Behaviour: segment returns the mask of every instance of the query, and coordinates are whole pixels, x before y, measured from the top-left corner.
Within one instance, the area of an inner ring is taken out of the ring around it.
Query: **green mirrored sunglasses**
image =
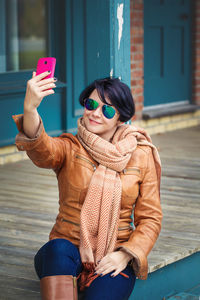
[[[112,106],[104,104],[102,107],[102,111],[104,116],[109,119],[113,118],[116,112],[114,108]],[[90,98],[86,98],[84,104],[85,108],[88,110],[93,111],[91,110],[96,110],[99,105],[100,104],[96,101]]]

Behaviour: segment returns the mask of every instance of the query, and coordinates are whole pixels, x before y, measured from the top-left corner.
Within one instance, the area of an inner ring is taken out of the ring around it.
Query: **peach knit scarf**
[[[98,275],[94,275],[95,265],[108,253],[114,251],[117,239],[122,189],[119,172],[121,172],[126,166],[131,157],[132,153],[138,145],[148,145],[152,147],[158,179],[159,189],[160,183],[161,165],[159,155],[149,136],[144,130],[128,125],[122,125],[118,127],[112,139],[112,143],[105,140],[93,133],[88,131],[84,125],[83,118],[78,119],[78,132],[77,136],[82,146],[86,149],[93,159],[100,164],[97,168],[92,177],[84,203],[81,210],[80,223],[80,253],[83,266],[83,271],[81,275],[81,283],[82,289],[90,284]]]

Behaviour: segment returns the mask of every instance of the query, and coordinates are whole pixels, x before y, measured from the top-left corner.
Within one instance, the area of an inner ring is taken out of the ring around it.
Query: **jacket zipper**
[[[90,161],[90,160],[86,158],[76,154],[76,156],[75,157],[83,160],[87,162],[91,165],[92,165],[92,166],[95,172],[96,168],[96,165]]]
[[[126,173],[133,171],[138,171],[136,172],[140,173],[140,169],[136,168],[130,168],[132,167],[128,168],[125,168],[123,171],[124,174],[128,174]]]
[[[61,218],[61,222],[65,222],[70,223],[77,226],[80,226],[80,224],[74,222],[69,220],[67,220],[63,218]]]
[[[130,226],[124,226],[126,227],[122,227],[118,228],[118,231],[122,231],[128,229],[132,229],[132,227]]]

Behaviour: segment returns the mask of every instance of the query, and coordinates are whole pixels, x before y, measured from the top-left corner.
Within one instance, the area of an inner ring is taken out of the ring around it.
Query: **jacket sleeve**
[[[147,167],[142,181],[140,185],[139,195],[136,201],[134,212],[134,221],[135,229],[131,235],[128,241],[120,244],[120,249],[125,251],[133,256],[131,263],[136,274],[139,279],[147,279],[148,267],[147,256],[153,247],[157,239],[161,229],[162,213],[160,201],[160,192],[159,187],[160,179],[157,178],[156,170],[151,148],[149,147],[149,152],[147,160]]]
[[[16,137],[15,143],[19,151],[25,151],[34,164],[42,168],[50,168],[56,170],[60,169],[63,163],[66,158],[66,147],[69,146],[62,138],[53,138],[47,135],[44,128],[42,121],[40,117],[40,124],[37,132],[35,138],[30,138],[26,136],[23,130],[23,114],[17,115],[12,116],[18,128],[19,132]]]

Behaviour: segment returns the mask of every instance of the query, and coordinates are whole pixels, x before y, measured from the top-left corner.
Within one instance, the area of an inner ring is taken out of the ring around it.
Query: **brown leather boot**
[[[71,275],[58,275],[54,276],[49,276],[43,277],[40,281],[40,286],[41,296],[42,300],[78,300],[77,287],[77,282],[76,278]]]

